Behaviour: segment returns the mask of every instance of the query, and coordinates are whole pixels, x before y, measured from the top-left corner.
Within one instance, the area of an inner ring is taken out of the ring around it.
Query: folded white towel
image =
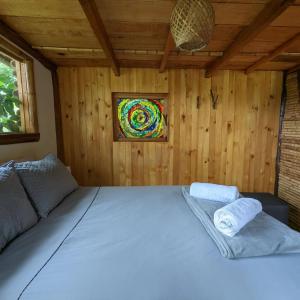
[[[224,234],[228,236],[232,237],[236,234],[248,223],[254,219],[256,215],[262,211],[262,207],[261,203],[257,200],[252,198],[240,198],[234,202],[227,205],[215,211],[214,216],[214,224],[217,229]]]
[[[196,182],[191,184],[190,189],[190,195],[194,197],[199,198],[215,201],[218,201],[228,203],[232,202],[239,198],[239,191],[237,187],[235,186],[229,186],[207,183],[202,183]]]

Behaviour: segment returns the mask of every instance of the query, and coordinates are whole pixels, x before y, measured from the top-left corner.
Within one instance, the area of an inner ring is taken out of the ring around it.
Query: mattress
[[[45,219],[10,244],[0,256],[0,299],[53,300],[103,300],[203,300],[235,299],[252,300],[281,300],[298,299],[300,292],[300,255],[284,255],[232,260],[222,257],[214,243],[186,203],[181,193],[181,186],[161,186],[159,187],[121,187],[81,188],[72,194]]]

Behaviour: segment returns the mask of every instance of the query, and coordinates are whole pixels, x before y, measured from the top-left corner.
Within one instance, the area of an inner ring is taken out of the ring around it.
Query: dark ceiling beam
[[[168,59],[169,56],[171,51],[175,48],[175,45],[171,31],[169,31],[165,47],[164,52],[160,65],[160,72],[164,72],[165,71]]]
[[[297,53],[297,55],[293,53],[282,53],[273,59],[272,61],[276,62],[280,62],[295,63],[300,63],[300,53]]]
[[[300,33],[298,33],[290,39],[282,44],[273,51],[268,55],[262,58],[246,69],[245,73],[248,74],[254,71],[260,67],[260,66],[269,61],[270,61],[275,58],[281,54],[292,45],[297,41],[300,39]]]
[[[64,150],[63,128],[62,113],[61,108],[61,104],[59,86],[59,81],[57,71],[52,71],[51,73],[52,77],[53,97],[54,101],[55,119],[56,138],[57,144],[57,155],[59,159],[65,163]]]
[[[41,52],[36,49],[32,48],[32,46],[22,37],[16,32],[12,29],[6,24],[2,21],[0,19],[0,35],[8,41],[15,45],[31,56],[37,60],[48,69],[52,71],[56,69],[56,65],[44,56]]]
[[[297,65],[287,70],[288,73],[292,73],[300,70],[300,64]]]
[[[108,35],[101,17],[99,13],[98,8],[94,0],[79,0],[82,8],[93,30],[95,35],[99,42],[107,58],[110,62],[115,75],[120,77],[120,68],[116,58],[110,41]]]
[[[273,0],[267,4],[266,4],[264,8],[251,23],[251,24],[243,29],[237,36],[231,44],[225,51],[223,56],[218,58],[214,61],[207,67],[206,76],[209,77],[236,55],[242,51],[246,45],[250,42],[260,33],[268,26],[280,15],[292,4],[296,1],[294,0]]]

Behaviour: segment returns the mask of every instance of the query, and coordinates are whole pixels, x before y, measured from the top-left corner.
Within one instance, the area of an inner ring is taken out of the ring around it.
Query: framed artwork
[[[114,141],[138,141],[136,142],[145,141],[154,142],[156,141],[163,142],[168,140],[168,116],[167,112],[168,98],[168,94],[144,93],[112,93],[113,113]]]

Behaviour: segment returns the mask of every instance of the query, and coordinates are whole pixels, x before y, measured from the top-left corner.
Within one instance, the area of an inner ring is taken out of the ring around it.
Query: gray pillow
[[[11,161],[8,161],[4,163],[1,164],[0,167],[9,167],[13,168],[15,161],[13,160],[9,160]]]
[[[18,177],[15,173],[11,167],[0,167],[0,252],[6,244],[20,234],[28,229],[35,224],[39,220],[20,182]]]
[[[68,170],[59,159],[57,159],[54,155],[50,154],[43,159],[38,161],[31,161],[15,164],[15,169],[19,176],[33,204],[41,217],[47,217],[50,211],[56,207],[66,196],[79,187],[76,181]]]

